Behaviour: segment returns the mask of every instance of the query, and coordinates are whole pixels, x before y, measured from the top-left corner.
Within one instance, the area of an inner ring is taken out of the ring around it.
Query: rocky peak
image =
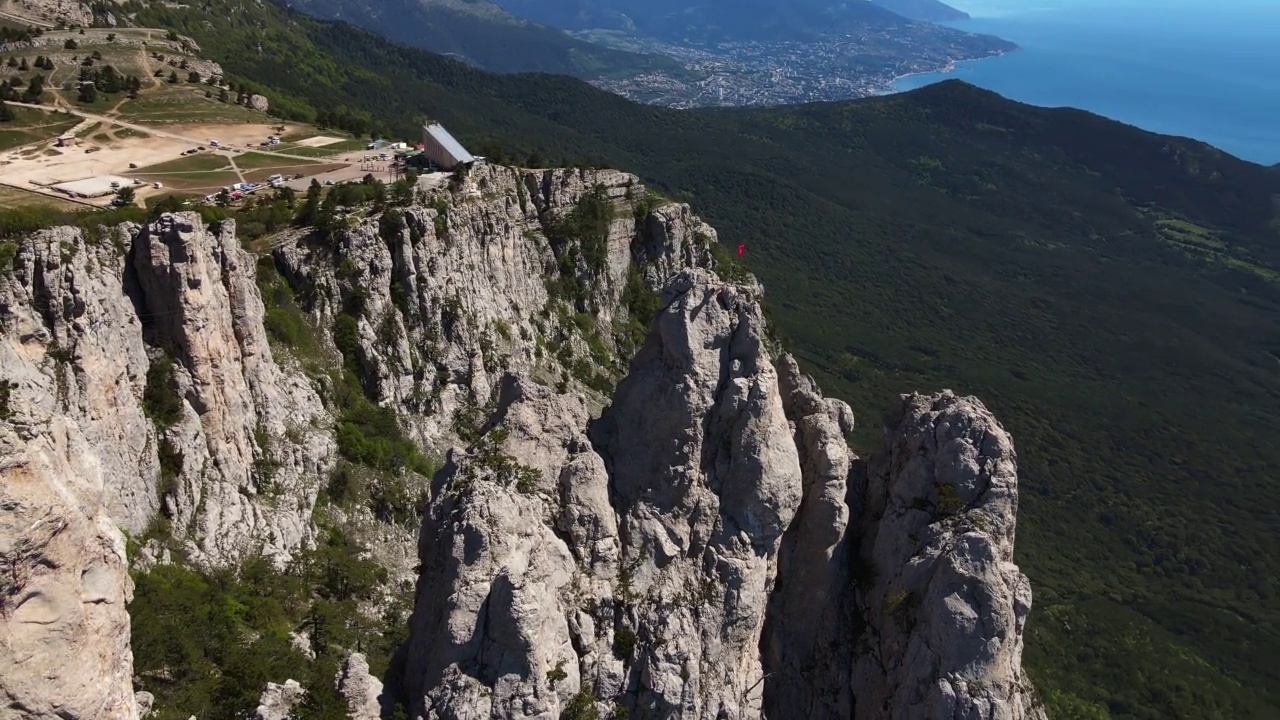
[[[253,259],[239,247],[233,222],[224,222],[217,232],[206,229],[197,214],[166,215],[139,230],[133,244],[133,265],[139,288],[139,301],[152,344],[173,357],[172,385],[179,402],[172,426],[164,430],[174,487],[165,502],[176,527],[195,536],[189,550],[213,563],[226,563],[256,552],[283,558],[309,538],[318,481],[332,464],[333,443],[326,428],[328,416],[311,386],[302,376],[286,373],[275,363],[264,329],[265,310],[256,283]]]
[[[485,440],[454,456],[441,477],[422,537],[422,573],[402,684],[413,710],[425,718],[550,717],[584,708],[631,717],[745,718],[803,716],[830,718],[875,717],[1036,717],[1020,666],[1020,638],[1030,598],[1025,580],[1009,561],[1016,499],[1013,450],[1007,436],[975,399],[913,397],[888,433],[887,464],[868,481],[843,437],[853,429],[853,414],[845,403],[825,398],[788,355],[774,360],[762,340],[765,327],[755,292],[694,268],[672,278],[647,340],[599,420],[588,420],[584,402],[521,377],[509,378]],[[870,565],[872,584],[849,569]],[[900,511],[911,527],[897,525]]]
[[[856,660],[853,683],[864,690],[857,700],[857,717],[974,717],[1031,718],[1044,716],[1034,703],[1030,684],[1021,667],[1022,636],[1031,604],[1031,584],[1012,561],[1017,503],[1016,455],[1010,437],[977,398],[961,398],[948,391],[936,396],[906,395],[887,423],[885,454],[869,474],[863,515],[862,556],[874,580],[860,599],[865,613],[868,652]]]
[[[683,205],[658,202],[634,177],[614,171],[528,170],[481,165],[401,206],[350,209],[334,228],[284,236],[258,261],[241,247],[231,221],[208,228],[195,213],[178,213],[104,234],[61,228],[26,237],[0,278],[0,472],[0,569],[4,569],[0,689],[37,717],[134,717],[152,698],[132,693],[124,531],[141,544],[134,566],[174,561],[212,569],[264,554],[281,567],[315,542],[317,527],[340,527],[365,546],[362,562],[381,564],[388,581],[356,610],[374,618],[416,579],[408,637],[382,687],[358,647],[328,649],[294,633],[314,669],[305,686],[274,676],[258,714],[284,718],[304,698],[337,691],[351,718],[379,718],[395,697],[420,718],[703,718],[1040,717],[1019,661],[1031,590],[1012,561],[1017,460],[1009,438],[978,400],[907,395],[890,419],[883,450],[868,464],[845,442],[855,418],[769,341],[758,286],[723,281],[710,254],[716,234]],[[363,483],[347,501],[332,494],[330,479]],[[398,492],[405,516],[374,506]],[[86,667],[56,686],[45,679]],[[366,458],[392,449],[393,461]]]

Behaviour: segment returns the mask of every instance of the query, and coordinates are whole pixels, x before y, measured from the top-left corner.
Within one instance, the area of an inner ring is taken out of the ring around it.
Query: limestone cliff
[[[889,463],[869,480],[858,480],[844,436],[854,424],[847,405],[824,398],[787,355],[775,359],[766,348],[760,305],[752,291],[694,269],[675,276],[664,294],[663,308],[605,412],[593,422],[582,399],[548,390],[522,375],[508,375],[486,436],[454,455],[438,479],[421,537],[422,572],[401,681],[414,716],[429,718],[601,717],[664,718],[1036,717],[1029,686],[1020,669],[1021,632],[1030,600],[1028,583],[1010,561],[1016,496],[1013,452],[1007,436],[976,400],[911,398],[888,439]],[[874,568],[867,578],[851,576],[861,564]]]
[[[359,642],[338,648],[347,662],[308,687],[289,676],[271,677],[257,714],[287,717],[297,703],[335,689],[352,719],[386,716],[396,700],[420,718],[706,718],[1039,717],[1019,656],[1031,589],[1012,561],[1017,462],[1008,435],[976,399],[907,396],[888,424],[885,448],[867,464],[845,442],[855,418],[770,342],[758,286],[724,282],[710,253],[716,234],[684,205],[656,202],[633,176],[614,171],[528,170],[481,165],[441,187],[423,186],[381,207],[337,208],[323,230],[294,229],[269,239],[258,257],[242,248],[233,222],[209,225],[190,212],[91,233],[64,227],[11,244],[13,263],[0,274],[0,571],[0,688],[8,717],[132,718],[152,705],[149,693],[132,694],[126,534],[138,571],[168,561],[215,569],[261,554],[283,569],[317,543],[317,529],[339,528],[365,548],[362,562],[382,566],[387,581],[358,610],[373,619],[404,602],[410,633],[388,675],[373,678]],[[320,669],[310,638],[298,631],[291,640]]]

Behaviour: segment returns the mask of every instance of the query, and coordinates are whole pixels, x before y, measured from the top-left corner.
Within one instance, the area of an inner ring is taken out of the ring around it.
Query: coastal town
[[[688,73],[651,72],[623,78],[606,78],[593,81],[596,86],[637,101],[678,108],[772,105],[869,97],[889,90],[895,80],[908,75],[951,70],[959,62],[995,57],[1017,48],[998,39],[972,35],[973,41],[962,46],[905,42],[911,37],[871,32],[832,40],[779,42],[734,42],[705,47],[680,46],[649,40],[643,41],[641,50],[672,56],[690,69]]]

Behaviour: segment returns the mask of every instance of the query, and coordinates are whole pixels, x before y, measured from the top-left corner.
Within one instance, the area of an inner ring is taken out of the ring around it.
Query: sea
[[[953,0],[950,4],[971,14],[971,19],[947,24],[968,31],[993,34],[1018,44],[1021,49],[1000,57],[958,64],[953,71],[909,76],[895,82],[894,91],[909,90],[950,78],[959,78],[1014,99],[1040,106],[1073,106],[1156,132],[1200,139],[1239,157],[1266,165],[1280,163],[1280,0]]]

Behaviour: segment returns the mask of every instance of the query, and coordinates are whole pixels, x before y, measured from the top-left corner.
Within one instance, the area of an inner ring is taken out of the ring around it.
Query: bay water
[[[959,64],[953,72],[916,75],[898,80],[893,89],[908,90],[954,77],[1034,105],[1078,107],[1155,132],[1198,138],[1241,158],[1268,165],[1280,163],[1280,0],[953,0],[952,5],[970,13],[972,19],[948,24],[960,29],[997,35],[1020,45],[1020,50],[1000,57]]]

